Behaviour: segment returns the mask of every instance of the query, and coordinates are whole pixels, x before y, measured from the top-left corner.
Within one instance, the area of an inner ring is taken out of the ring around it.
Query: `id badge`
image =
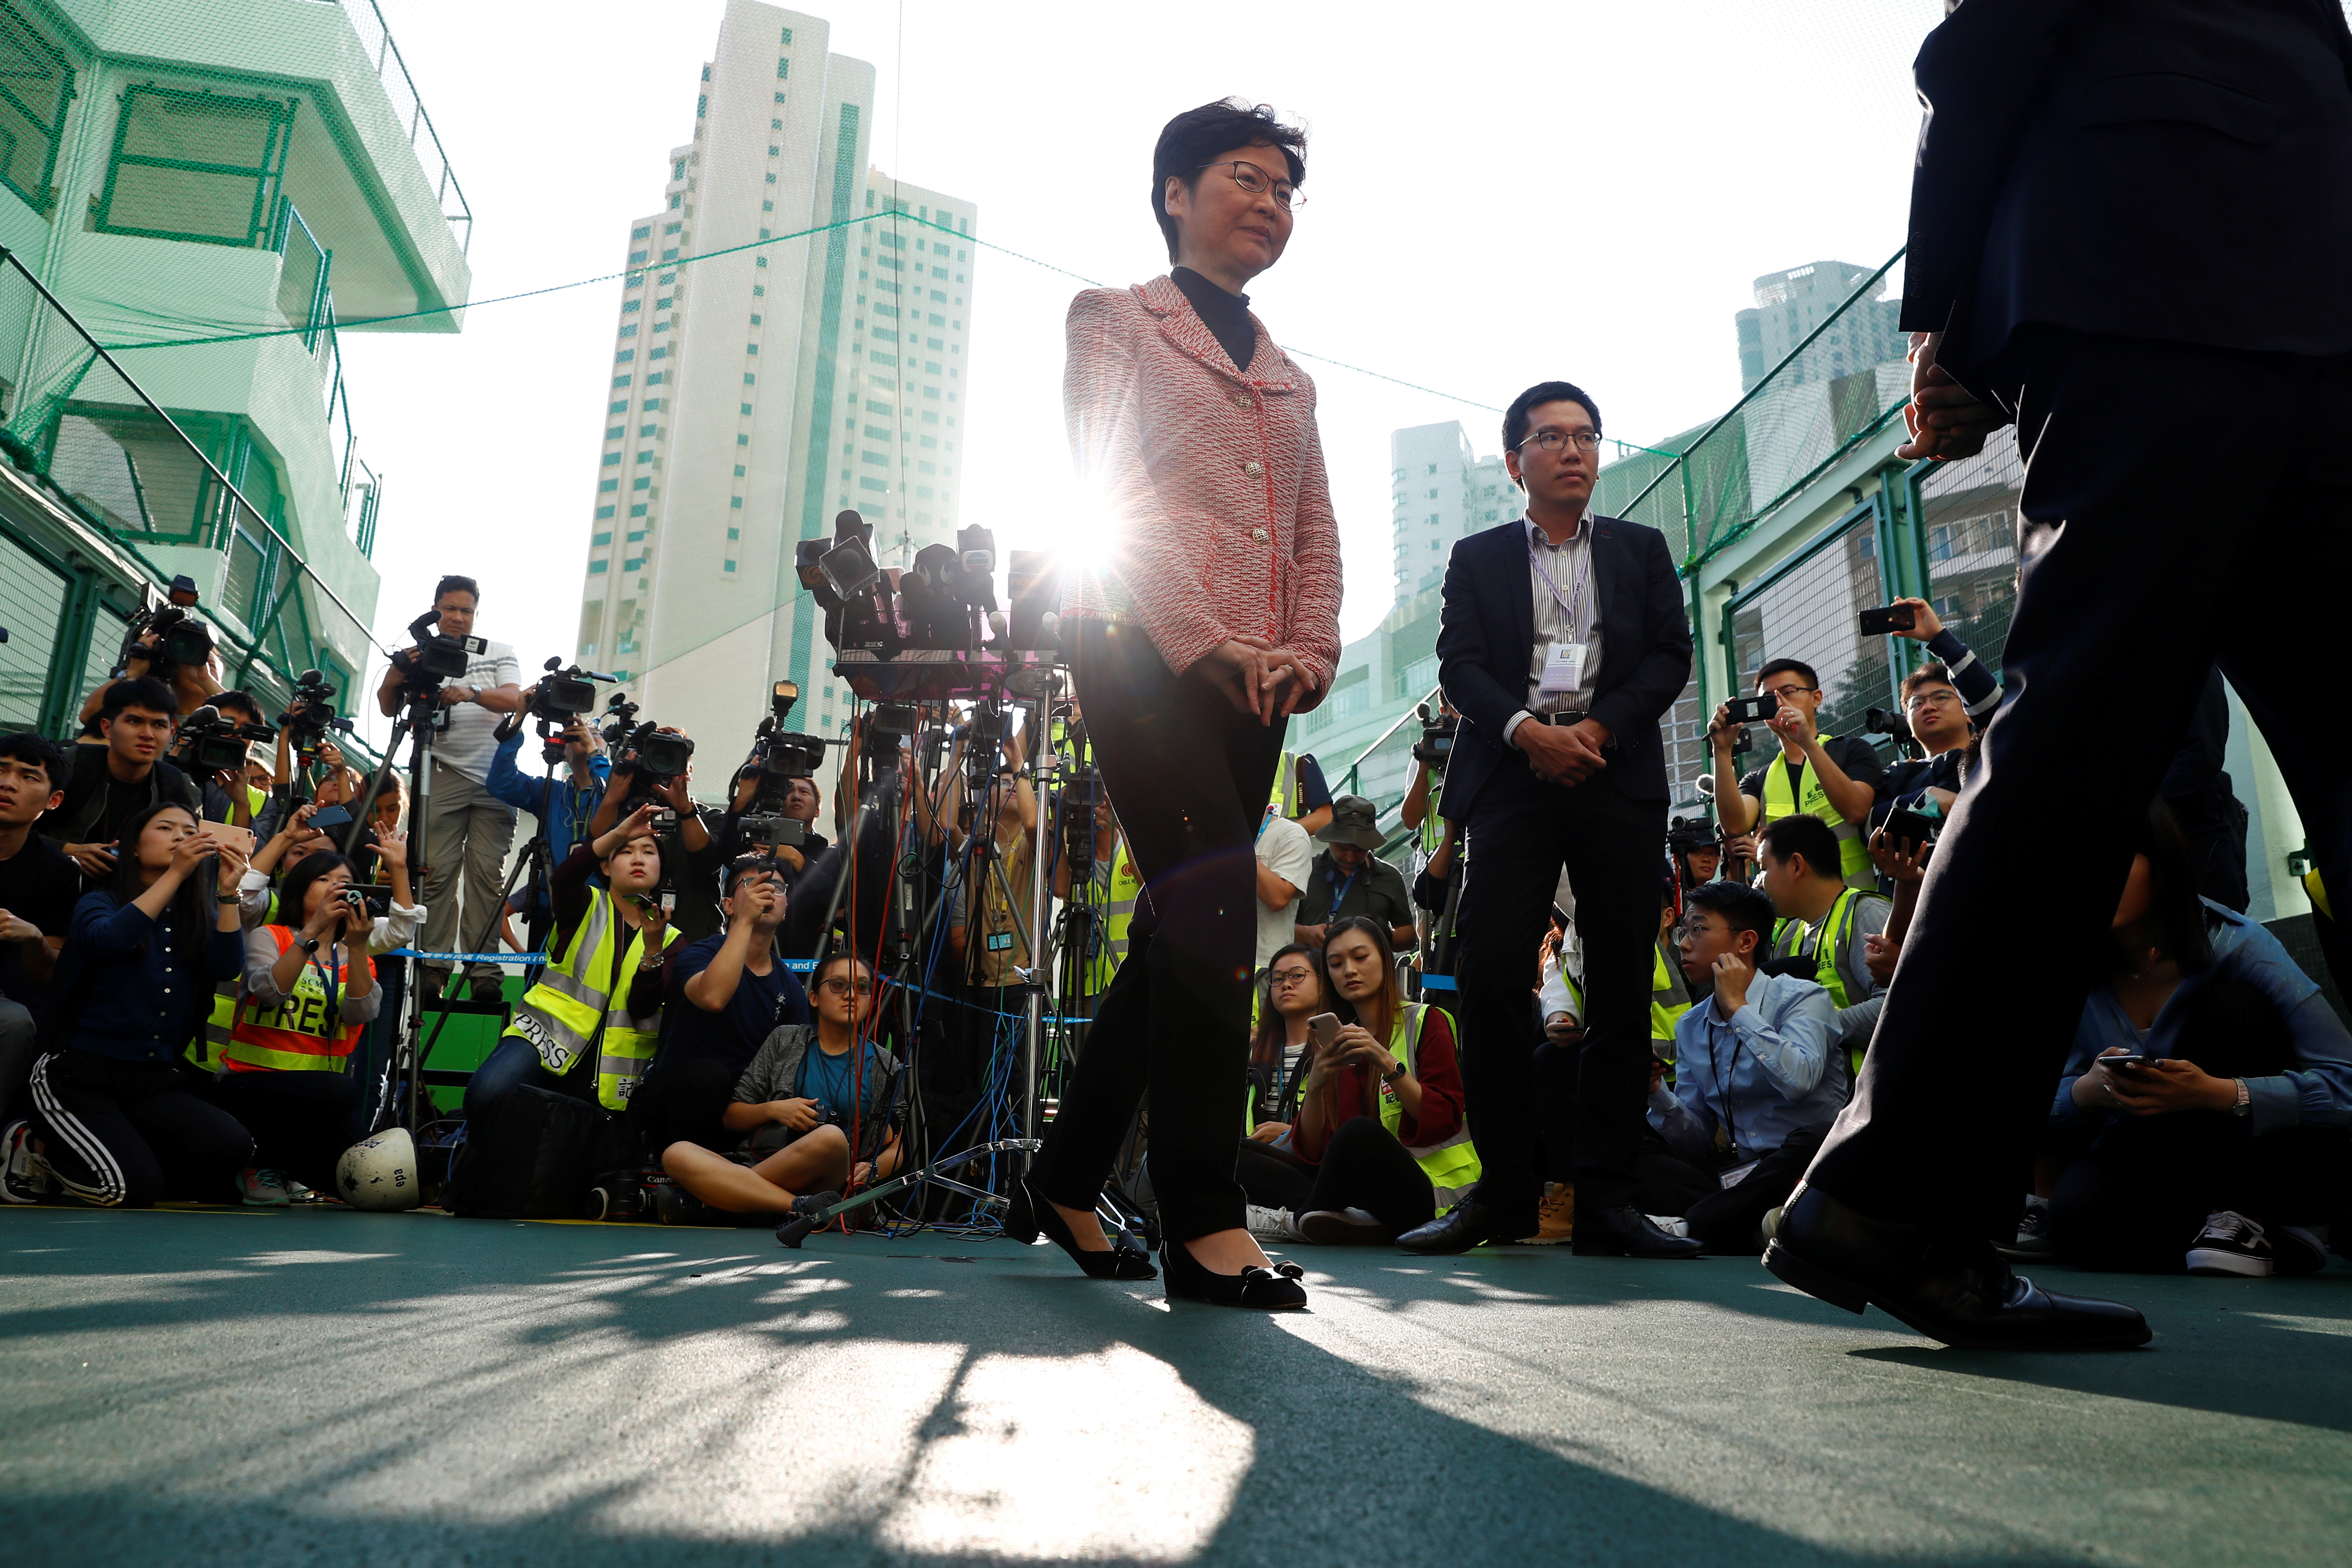
[[[1573,691],[1580,686],[1590,645],[1580,642],[1556,642],[1549,645],[1541,677],[1540,689],[1546,692],[1561,693]]]

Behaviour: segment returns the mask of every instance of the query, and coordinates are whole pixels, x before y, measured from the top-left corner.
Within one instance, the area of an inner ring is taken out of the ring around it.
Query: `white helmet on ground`
[[[339,1160],[335,1174],[336,1195],[352,1206],[366,1210],[396,1211],[416,1207],[422,1200],[415,1147],[408,1130],[395,1127],[352,1145]]]

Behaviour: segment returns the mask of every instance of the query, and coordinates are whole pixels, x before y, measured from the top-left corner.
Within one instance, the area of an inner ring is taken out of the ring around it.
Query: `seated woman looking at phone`
[[[1312,1177],[1290,1202],[1296,1238],[1322,1245],[1384,1243],[1431,1220],[1476,1182],[1480,1168],[1463,1121],[1464,1097],[1449,1016],[1436,1007],[1402,1001],[1388,931],[1375,920],[1357,915],[1334,922],[1326,932],[1325,959],[1335,1000],[1333,1010],[1310,1020],[1314,1043],[1297,1094],[1297,1118],[1291,1127],[1291,1149]]]
[[[2244,917],[2199,896],[2191,852],[2162,802],[2152,804],[2105,950],[2095,956],[2104,976],[2087,999],[2050,1123],[2053,1149],[2088,1145],[2057,1177],[2048,1201],[2048,1235],[2061,1255],[2096,1267],[2247,1276],[2316,1272],[2326,1250],[2304,1226],[2331,1223],[2352,1212],[2352,1037],[2275,937]]]
[[[362,1079],[349,1070],[349,1058],[364,1026],[377,1016],[383,1002],[367,947],[374,919],[353,880],[351,863],[339,854],[322,851],[307,857],[288,874],[278,899],[282,920],[258,926],[245,934],[243,990],[211,1099],[253,1132],[254,1163],[239,1176],[240,1196],[249,1205],[278,1205],[289,1202],[288,1177],[316,1189],[330,1189],[337,1157],[366,1134]]]
[[[547,969],[515,1006],[502,1040],[473,1074],[464,1096],[465,1115],[478,1129],[497,1102],[522,1083],[596,1101],[611,1111],[624,1110],[655,1048],[664,995],[664,952],[675,934],[669,928],[669,912],[653,896],[662,879],[661,847],[653,826],[654,805],[645,804],[595,838],[578,844],[550,876],[553,921]],[[604,886],[593,885],[591,874],[602,870]]]

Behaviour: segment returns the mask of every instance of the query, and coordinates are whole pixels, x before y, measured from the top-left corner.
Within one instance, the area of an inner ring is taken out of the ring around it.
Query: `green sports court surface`
[[[786,1253],[763,1231],[510,1223],[330,1210],[103,1213],[43,1207],[0,1212],[0,1534],[9,1561],[31,1564],[553,1563],[679,1565],[1014,1563],[1385,1564],[2345,1563],[2352,1553],[2352,1265],[2305,1280],[2113,1279],[2042,1269],[2060,1288],[2110,1289],[2147,1310],[2158,1336],[2146,1351],[2094,1356],[2001,1356],[1940,1350],[1877,1315],[1855,1320],[1780,1287],[1752,1258],[1638,1264],[1520,1248],[1428,1262],[1381,1250],[1307,1251],[1315,1310],[1279,1319],[1160,1301],[1157,1287],[1085,1281],[1054,1250],[945,1236],[821,1237]]]

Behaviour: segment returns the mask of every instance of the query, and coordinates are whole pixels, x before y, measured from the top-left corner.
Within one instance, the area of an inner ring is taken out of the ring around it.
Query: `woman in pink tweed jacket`
[[[1074,456],[1108,535],[1105,564],[1067,584],[1061,615],[1088,737],[1148,891],[1125,960],[1105,994],[1034,1167],[1014,1194],[1006,1229],[1024,1241],[1046,1234],[1095,1278],[1150,1279],[1148,1257],[1108,1243],[1093,1214],[1113,1159],[1148,1088],[1151,1110],[1150,1171],[1160,1210],[1167,1295],[1268,1310],[1306,1304],[1295,1265],[1275,1271],[1244,1227],[1244,1195],[1234,1173],[1257,921],[1255,835],[1264,823],[1288,716],[1319,702],[1338,660],[1341,563],[1308,378],[1248,311],[1243,287],[1282,255],[1301,195],[1304,137],[1265,109],[1231,100],[1186,112],[1164,129],[1155,152],[1152,201],[1175,264],[1170,275],[1129,289],[1082,292],[1069,310],[1066,408]]]

